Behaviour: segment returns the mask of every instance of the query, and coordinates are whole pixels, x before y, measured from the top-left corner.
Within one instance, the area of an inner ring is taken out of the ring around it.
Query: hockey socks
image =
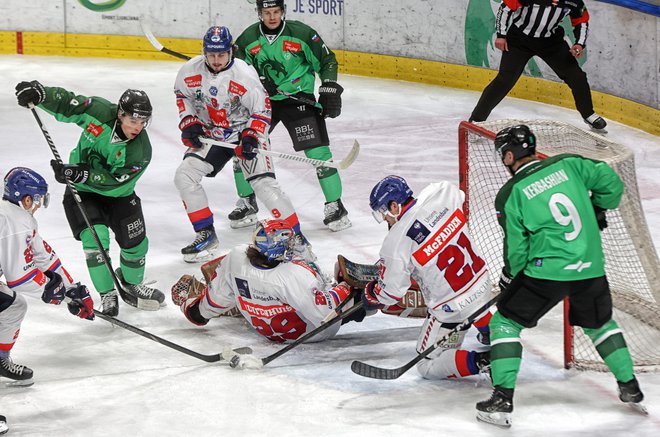
[[[247,181],[243,172],[241,168],[237,161],[233,167],[235,186],[236,184],[237,194],[241,197],[247,197],[254,194],[252,187]]]
[[[145,263],[146,254],[148,251],[148,239],[146,236],[137,246],[126,249],[122,248],[120,254],[120,262],[121,270],[126,281],[131,284],[138,284],[142,283],[144,279]]]
[[[340,177],[337,169],[326,167],[317,167],[316,171],[318,179],[326,200],[326,202],[333,202],[339,199],[342,194],[342,186]],[[303,151],[308,158],[317,159],[325,161],[328,161],[332,159],[332,154],[328,146],[321,146]]]
[[[520,340],[520,336],[523,326],[505,317],[498,311],[492,317],[490,323],[490,333],[491,349],[490,353],[492,381],[494,386],[498,386],[509,389],[514,389],[516,380],[520,367],[523,347]]]
[[[86,264],[93,284],[96,290],[100,293],[104,293],[114,289],[114,282],[111,273],[106,266],[101,253],[89,229],[84,229],[80,235],[86,259]],[[94,225],[94,229],[106,253],[108,253],[109,245],[109,231],[107,227],[103,225]]]
[[[618,325],[614,320],[611,319],[598,329],[582,328],[589,337],[595,346],[598,353],[618,381],[623,382],[631,381],[634,377],[633,370],[633,363],[621,330]]]

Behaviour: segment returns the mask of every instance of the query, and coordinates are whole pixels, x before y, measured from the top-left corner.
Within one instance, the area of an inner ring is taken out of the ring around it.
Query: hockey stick
[[[362,302],[359,302],[340,316],[336,317],[321,325],[272,354],[260,359],[253,357],[249,360],[253,367],[260,368],[264,366],[296,347],[323,331],[324,331],[338,322],[348,317],[362,308]],[[233,354],[233,356],[224,355],[224,358],[230,362],[230,367],[234,368],[238,367],[241,362],[242,357],[241,354]]]
[[[476,311],[470,316],[450,331],[435,343],[404,365],[400,367],[392,369],[384,368],[373,366],[363,362],[357,361],[353,361],[351,365],[351,370],[358,375],[365,377],[383,380],[390,380],[397,379],[443,344],[455,333],[468,327],[480,316],[493,305],[494,305],[499,297],[499,295],[490,300]]]
[[[356,159],[359,154],[360,146],[357,140],[354,140],[354,144],[348,154],[340,162],[326,161],[310,158],[302,156],[284,153],[271,150],[267,150],[257,149],[258,153],[267,156],[271,156],[309,164],[311,164],[317,167],[326,167],[344,170],[348,168]],[[200,141],[205,144],[218,146],[226,148],[234,149],[236,146],[226,142],[219,141],[209,138],[200,138]]]
[[[321,323],[324,324],[328,322],[333,319],[342,315],[342,311],[347,304],[353,300],[356,294],[359,290],[354,288],[344,300],[330,313],[323,319]]]
[[[191,59],[191,57],[163,46],[154,35],[146,21],[141,18],[139,20],[143,33],[155,49],[161,52],[187,61]],[[283,91],[277,88],[278,93],[299,102],[317,109],[322,110],[322,106],[314,100]]]
[[[88,217],[82,204],[82,200],[78,191],[68,177],[65,177],[66,184],[73,196],[86,225],[90,232],[101,254],[102,258],[112,277],[114,283],[123,301],[134,307],[138,307],[138,302],[137,297],[130,294],[125,291],[113,270],[109,259],[95,230]],[[64,164],[48,131],[42,122],[34,106],[35,105],[29,104],[29,107],[37,122],[43,134],[54,157],[59,164]]]
[[[186,348],[129,324],[118,319],[107,315],[95,309],[94,312],[95,316],[103,319],[115,325],[168,347],[188,355],[206,362],[216,362],[224,360],[221,354],[209,355],[204,355]],[[238,354],[252,354],[252,349],[248,347],[238,348],[233,351]]]

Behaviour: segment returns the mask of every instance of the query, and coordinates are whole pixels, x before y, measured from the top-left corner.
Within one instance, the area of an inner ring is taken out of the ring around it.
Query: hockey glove
[[[45,286],[44,292],[43,292],[41,297],[42,301],[49,304],[59,305],[65,297],[65,287],[63,283],[62,278],[58,273],[47,270],[43,274],[49,279]]]
[[[199,118],[190,115],[185,117],[180,121],[179,128],[181,131],[181,138],[184,145],[191,148],[197,149],[203,147],[203,145],[199,138],[201,136],[205,136],[206,132],[203,124]]]
[[[364,311],[373,311],[378,310],[384,307],[384,305],[378,299],[375,292],[375,287],[377,284],[377,280],[368,282],[364,289],[361,297],[363,305]]]
[[[499,286],[502,293],[504,293],[511,283],[512,282],[512,278],[508,272],[507,273],[503,267],[500,277],[499,282]]]
[[[46,95],[44,86],[37,81],[33,81],[29,82],[21,82],[15,87],[18,104],[21,106],[26,107],[31,103],[36,106],[45,100]]]
[[[241,141],[239,145],[235,148],[235,153],[238,158],[246,160],[251,160],[257,157],[257,151],[259,147],[259,142],[257,136],[257,132],[252,129],[248,128],[242,131],[241,136]]]
[[[89,165],[84,163],[76,164],[64,164],[61,162],[54,159],[51,162],[51,167],[53,168],[56,181],[65,184],[67,178],[72,182],[81,184],[86,182],[89,176]]]
[[[66,296],[72,300],[66,304],[70,313],[80,318],[90,320],[94,320],[95,315],[94,314],[93,301],[86,286],[77,283],[66,291]]]
[[[606,214],[606,209],[604,209],[595,205],[593,205],[594,210],[596,217],[597,223],[600,231],[602,231],[609,226],[608,225]]]
[[[273,81],[269,78],[265,76],[260,76],[259,78],[264,88],[270,97],[271,96],[276,95],[279,93],[277,87]]]
[[[322,84],[319,89],[319,102],[323,108],[322,113],[324,117],[334,118],[340,115],[342,103],[341,96],[343,89],[338,83],[329,81]]]

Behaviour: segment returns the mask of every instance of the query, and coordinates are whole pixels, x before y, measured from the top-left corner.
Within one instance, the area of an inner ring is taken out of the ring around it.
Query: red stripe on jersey
[[[13,342],[9,344],[0,343],[0,350],[5,351],[10,351],[13,347],[14,343]]]
[[[469,376],[472,374],[469,369],[467,362],[468,355],[468,351],[464,350],[457,350],[455,357],[455,364],[460,376],[463,377]]]
[[[571,25],[574,27],[580,24],[586,23],[588,22],[590,17],[587,9],[586,8],[583,10],[583,14],[579,17],[575,19],[571,18]]]
[[[40,271],[35,268],[22,277],[17,280],[13,281],[7,281],[7,286],[11,288],[13,288],[29,281],[30,280],[34,279],[39,283],[36,279],[37,275],[38,274],[42,275],[40,279],[46,277]],[[46,282],[45,281],[44,282],[39,285],[42,285]]]
[[[514,10],[515,10],[522,6],[521,5],[519,1],[520,0],[503,0],[504,3],[509,9]]]

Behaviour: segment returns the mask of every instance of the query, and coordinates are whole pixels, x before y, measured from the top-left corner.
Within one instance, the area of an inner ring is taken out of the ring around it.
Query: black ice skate
[[[230,227],[234,229],[246,227],[255,225],[257,221],[258,206],[256,200],[255,194],[254,193],[249,196],[239,198],[236,204],[236,208],[228,215],[230,222]]]
[[[477,352],[475,355],[475,364],[479,371],[479,374],[485,374],[492,381],[491,369],[490,354],[489,350],[484,352]]]
[[[333,232],[337,232],[353,226],[348,217],[348,213],[341,201],[341,199],[334,201],[325,203],[324,210],[324,217],[323,223],[330,228]]]
[[[125,290],[129,294],[137,298],[137,308],[140,309],[150,311],[157,311],[160,307],[165,305],[165,296],[160,290],[149,287],[143,284],[130,284],[125,281],[120,268],[117,268],[115,271]]]
[[[10,387],[25,387],[33,385],[33,370],[23,365],[16,364],[8,357],[6,358],[0,358],[0,377],[4,377],[13,380],[5,384]]]
[[[645,406],[641,403],[644,398],[636,378],[633,378],[630,382],[624,383],[617,381],[619,392],[619,396],[620,400],[642,414],[647,415],[649,414]]]
[[[506,428],[511,427],[511,414],[513,410],[513,389],[508,389],[496,386],[489,400],[479,402],[476,404],[477,414],[477,419],[483,422]]]
[[[198,262],[203,262],[214,258],[215,253],[218,248],[219,244],[214,228],[211,226],[197,232],[195,239],[192,243],[182,249],[181,252],[185,262],[193,263]]]
[[[588,125],[595,131],[599,133],[608,133],[605,129],[607,122],[601,117],[595,113],[588,117],[583,120]]]
[[[118,300],[118,295],[116,290],[112,290],[108,292],[101,294],[102,313],[112,317],[116,317],[119,311]]]
[[[0,415],[0,434],[5,434],[9,429],[7,425],[7,421],[5,416],[4,415]]]

